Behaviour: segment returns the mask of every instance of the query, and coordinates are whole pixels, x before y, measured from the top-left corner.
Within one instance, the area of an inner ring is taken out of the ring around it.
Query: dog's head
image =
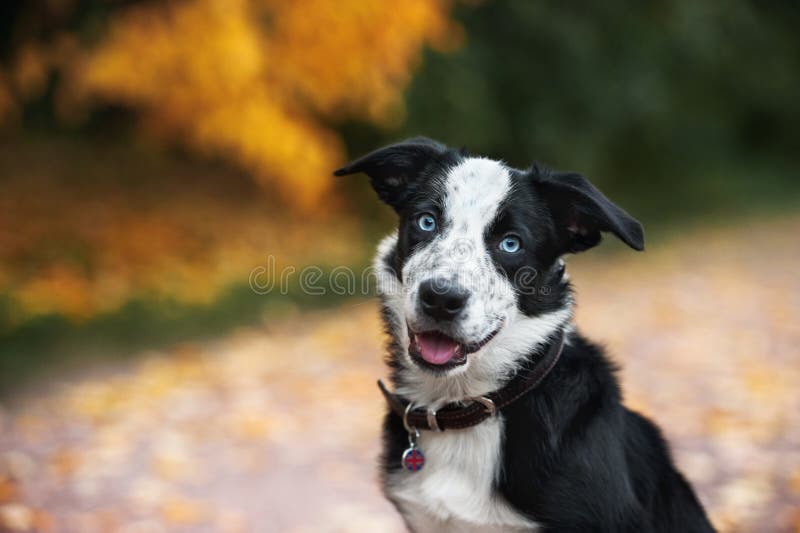
[[[422,402],[448,401],[489,392],[506,376],[511,375],[534,349],[566,324],[571,316],[571,298],[561,255],[591,248],[600,242],[602,232],[610,232],[634,249],[643,250],[642,225],[611,202],[582,175],[549,171],[537,166],[524,170],[513,169],[498,161],[468,155],[426,138],[416,138],[375,151],[335,171],[336,176],[362,172],[368,175],[377,194],[399,214],[399,230],[381,244],[376,262],[378,285],[394,346],[394,364],[399,387],[404,387]]]

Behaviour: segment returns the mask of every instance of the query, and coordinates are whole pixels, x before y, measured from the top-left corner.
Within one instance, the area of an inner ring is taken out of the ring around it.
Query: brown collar
[[[460,402],[449,403],[437,411],[413,408],[413,404],[388,390],[380,379],[378,385],[393,412],[403,419],[406,430],[412,433],[414,429],[442,431],[446,429],[461,429],[473,426],[478,424],[514,402],[538,386],[554,367],[562,354],[566,334],[562,330],[558,338],[552,343],[545,354],[532,368],[523,370],[502,388],[484,396],[469,399],[467,406]]]

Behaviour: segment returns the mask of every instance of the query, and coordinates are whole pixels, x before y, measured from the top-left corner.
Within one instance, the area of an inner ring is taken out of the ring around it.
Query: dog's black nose
[[[453,319],[464,309],[469,297],[469,292],[458,284],[443,280],[431,279],[421,283],[419,290],[419,298],[422,310],[428,315],[433,318],[442,321],[448,321]]]

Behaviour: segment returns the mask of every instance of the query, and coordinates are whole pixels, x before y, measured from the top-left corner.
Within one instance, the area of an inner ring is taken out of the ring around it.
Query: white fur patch
[[[498,459],[500,455],[504,422],[501,415],[470,428],[439,433],[423,432],[419,442],[420,448],[426,456],[426,466],[418,472],[398,471],[388,479],[388,491],[415,533],[429,532],[530,531],[538,527],[536,523],[527,519],[515,511],[493,488],[499,471]]]

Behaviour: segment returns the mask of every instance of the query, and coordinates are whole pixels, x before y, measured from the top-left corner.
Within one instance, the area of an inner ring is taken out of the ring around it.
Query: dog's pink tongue
[[[431,364],[440,365],[447,363],[457,355],[458,345],[454,340],[444,335],[434,332],[420,333],[416,337],[417,344],[420,354],[424,360]]]

